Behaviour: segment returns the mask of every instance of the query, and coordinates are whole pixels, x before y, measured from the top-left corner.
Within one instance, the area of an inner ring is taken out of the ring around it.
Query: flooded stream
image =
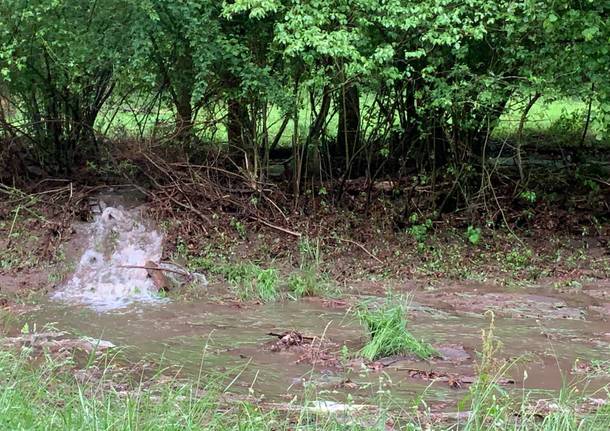
[[[126,358],[132,361],[144,359],[166,366],[180,367],[184,375],[194,377],[210,371],[227,373],[228,380],[238,376],[231,390],[238,393],[264,395],[266,400],[279,402],[289,400],[302,393],[304,386],[310,384],[330,399],[342,401],[351,393],[352,398],[364,403],[377,394],[381,381],[395,400],[411,401],[426,391],[426,400],[444,402],[463,398],[468,386],[452,387],[443,381],[435,383],[412,374],[414,369],[463,376],[467,379],[475,375],[476,351],[481,349],[481,331],[489,326],[489,320],[473,313],[454,313],[414,303],[410,318],[411,331],[438,347],[459,350],[460,354],[426,362],[407,357],[400,359],[379,371],[353,362],[348,367],[316,366],[300,361],[299,354],[288,351],[275,352],[268,348],[275,339],[266,334],[294,330],[303,334],[322,337],[333,345],[336,354],[346,345],[350,352],[356,352],[366,341],[363,329],[348,310],[327,308],[318,301],[287,302],[239,307],[228,304],[202,302],[192,303],[177,302],[153,304],[139,303],[120,310],[101,312],[82,306],[76,307],[54,302],[44,303],[39,310],[28,315],[26,321],[39,327],[50,324],[55,328],[75,335],[103,339],[121,347]],[[584,380],[584,375],[572,373],[576,361],[607,360],[610,356],[610,327],[607,322],[560,318],[544,320],[530,319],[497,318],[495,332],[504,345],[501,357],[519,360],[509,373],[515,382],[507,388],[518,391],[524,388],[536,390],[541,394]],[[608,383],[608,376],[600,376],[591,380],[587,388],[592,392]]]
[[[226,373],[227,381],[234,381],[230,391],[240,394],[252,394],[274,402],[286,402],[303,393],[305,387],[311,384],[324,399],[343,401],[349,397],[365,404],[386,390],[394,401],[405,407],[424,393],[428,402],[446,403],[463,398],[475,375],[482,332],[491,325],[485,310],[495,311],[495,334],[504,345],[498,357],[516,362],[509,372],[508,390],[532,389],[541,395],[591,378],[585,390],[593,392],[610,382],[607,374],[584,376],[574,367],[577,362],[608,361],[610,357],[607,286],[570,296],[538,289],[505,291],[479,286],[455,286],[428,291],[405,292],[413,295],[409,318],[410,331],[430,343],[442,354],[433,360],[423,361],[410,356],[394,358],[381,364],[365,364],[353,355],[366,343],[366,335],[350,308],[363,298],[351,295],[338,307],[321,300],[284,301],[262,305],[229,303],[213,299],[197,302],[161,300],[146,267],[148,261],[159,262],[162,252],[162,236],[144,222],[134,207],[100,205],[94,222],[82,230],[88,238],[74,275],[49,297],[36,304],[33,310],[20,316],[16,328],[27,323],[29,327],[44,328],[52,327],[73,337],[89,337],[108,341],[121,349],[121,356],[130,361],[150,360],[160,367],[178,367],[183,376],[195,377],[210,372]],[[293,331],[324,343],[324,354],[334,359],[326,362],[306,360],[302,351],[274,349],[275,335]],[[216,290],[227,291],[229,286],[216,286]]]

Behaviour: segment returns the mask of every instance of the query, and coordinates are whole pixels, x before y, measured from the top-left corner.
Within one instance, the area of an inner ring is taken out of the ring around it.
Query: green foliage
[[[412,1],[333,0],[325,1],[257,0],[216,1],[112,0],[103,1],[4,0],[0,5],[0,101],[11,109],[0,109],[1,134],[22,141],[37,163],[51,173],[70,173],[89,162],[101,169],[103,136],[124,116],[138,138],[163,135],[171,144],[180,144],[189,156],[202,153],[197,139],[221,144],[224,149],[237,150],[252,178],[263,178],[271,172],[266,157],[281,142],[294,146],[294,173],[314,175],[320,169],[306,169],[310,154],[327,154],[322,171],[350,176],[390,170],[395,166],[417,165],[419,175],[450,166],[463,177],[453,191],[468,195],[472,175],[483,175],[478,169],[490,136],[514,101],[540,93],[548,104],[561,99],[579,103],[579,109],[567,113],[550,127],[553,132],[586,137],[585,126],[600,139],[610,136],[610,86],[607,76],[610,5],[604,1],[590,1],[434,0]],[[411,228],[419,243],[431,227],[421,221]]]
[[[288,287],[295,298],[307,296],[327,296],[336,293],[336,289],[332,285],[327,276],[321,271],[322,257],[320,238],[313,239],[306,237],[299,239],[298,248],[300,261],[298,270],[294,271],[289,277],[288,282]]]
[[[414,212],[409,218],[411,225],[407,230],[407,233],[413,237],[417,242],[420,246],[427,240],[429,230],[432,229],[432,220],[428,218],[423,221],[422,223],[418,223],[419,219],[418,215]]]
[[[407,298],[389,296],[383,304],[375,305],[364,303],[357,308],[357,315],[360,321],[367,329],[370,340],[358,353],[367,360],[374,360],[393,355],[407,354],[411,353],[422,359],[427,359],[435,355],[434,349],[427,343],[416,338],[407,328]]]
[[[246,227],[243,223],[238,220],[234,218],[232,218],[230,222],[230,224],[235,230],[242,239],[245,239],[247,235]]]
[[[90,2],[78,2],[6,0],[0,4],[0,88],[4,88],[21,115],[15,122],[12,130],[27,138],[40,162],[49,170],[69,171],[77,153],[82,156],[97,150],[94,126],[97,116],[112,93],[118,80],[124,77],[132,52],[130,16],[133,10],[133,2],[125,0],[110,0],[98,3]]]
[[[533,254],[532,250],[527,248],[521,249],[517,248],[512,250],[503,257],[504,260],[508,268],[512,270],[518,270],[525,269],[531,262]]]
[[[316,270],[319,269],[322,259],[321,247],[321,243],[319,238],[313,239],[306,237],[304,237],[299,240],[298,247],[300,258],[300,263],[301,267],[306,266],[313,266]]]
[[[466,236],[469,242],[473,245],[478,245],[481,239],[481,228],[476,228],[472,226],[468,226],[466,233]]]
[[[311,267],[303,267],[289,275],[288,286],[293,295],[297,298],[311,296],[317,296],[321,297],[331,295],[335,293],[329,281],[325,277],[321,276],[315,268]]]
[[[537,200],[537,196],[536,192],[529,190],[527,190],[520,193],[520,198],[530,204],[534,204]]]

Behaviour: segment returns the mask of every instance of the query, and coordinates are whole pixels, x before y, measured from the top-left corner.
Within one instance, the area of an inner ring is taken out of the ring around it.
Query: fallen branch
[[[272,332],[267,333],[267,335],[279,338],[280,339],[290,335],[295,334],[297,335],[304,340],[313,341],[316,337],[306,336],[294,331],[291,332],[286,332],[281,334]]]
[[[188,277],[192,277],[192,274],[188,272],[179,271],[160,267],[142,266],[134,265],[120,265],[119,268],[134,269],[143,269],[147,270],[160,271],[172,273]]]
[[[250,218],[259,222],[271,228],[299,238],[301,238],[302,234],[298,232],[287,229],[273,224],[265,220],[255,216],[250,216]]]
[[[361,244],[355,241],[349,239],[341,238],[336,238],[337,240],[350,243],[356,245],[368,255],[375,260],[381,264],[385,263],[377,257],[368,250]]]

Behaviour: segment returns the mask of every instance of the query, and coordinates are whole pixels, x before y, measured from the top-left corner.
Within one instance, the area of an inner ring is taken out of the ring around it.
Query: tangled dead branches
[[[219,166],[209,165],[197,165],[183,162],[169,163],[151,154],[145,154],[142,171],[152,185],[150,190],[141,189],[149,196],[153,215],[158,219],[171,217],[180,219],[185,223],[188,230],[192,232],[202,231],[206,234],[209,227],[222,221],[211,219],[218,214],[225,214],[227,220],[232,218],[253,220],[284,233],[298,237],[301,234],[289,228],[289,218],[281,208],[289,206],[287,197],[277,186],[267,183],[262,183],[242,173],[232,172]]]

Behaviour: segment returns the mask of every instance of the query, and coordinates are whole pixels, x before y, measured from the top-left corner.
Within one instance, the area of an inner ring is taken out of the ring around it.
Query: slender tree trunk
[[[176,67],[182,75],[175,77],[173,83],[170,79],[169,83],[173,88],[172,95],[176,111],[176,137],[182,142],[188,142],[193,136],[193,111],[192,102],[194,87],[194,66],[191,52],[187,49],[178,56],[176,60]],[[168,80],[169,80],[169,74],[167,74]]]
[[[0,124],[9,124],[11,114],[10,103],[9,98],[5,94],[4,90],[0,86]],[[6,132],[3,127],[1,131]]]
[[[236,98],[232,98],[228,100],[228,122],[227,126],[228,142],[231,148],[238,148],[247,150],[249,146],[248,131],[249,131],[248,122],[248,110],[243,100]]]
[[[347,84],[342,87],[339,98],[339,118],[335,156],[343,157],[345,160],[346,171],[349,168],[350,160],[358,146],[360,139],[360,111],[359,94],[357,86],[351,84]]]
[[[525,178],[523,167],[522,156],[522,147],[524,139],[523,134],[524,127],[528,116],[530,111],[535,104],[539,99],[542,93],[536,92],[530,99],[523,112],[519,124],[517,134],[516,156],[518,169],[519,171],[520,179],[522,182]]]
[[[192,137],[193,129],[193,112],[190,97],[190,95],[182,94],[176,102],[176,138],[182,142],[188,141]]]
[[[580,144],[579,147],[583,149],[586,139],[588,133],[591,120],[593,100],[595,93],[595,86],[596,85],[592,84],[591,91],[591,95],[589,99],[588,107],[587,112],[585,124],[581,138]]]

